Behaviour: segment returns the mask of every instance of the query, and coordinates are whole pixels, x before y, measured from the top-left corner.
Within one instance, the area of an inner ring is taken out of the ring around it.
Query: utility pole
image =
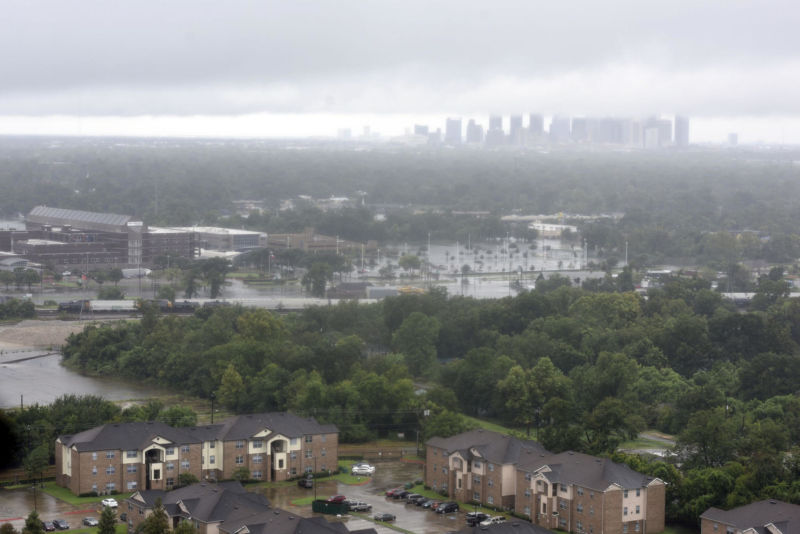
[[[214,407],[215,393],[211,392],[210,396],[211,404],[211,424],[215,423],[214,422]]]

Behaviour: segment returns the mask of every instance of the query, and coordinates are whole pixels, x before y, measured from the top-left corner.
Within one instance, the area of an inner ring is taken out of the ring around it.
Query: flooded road
[[[140,399],[147,399],[168,394],[167,391],[135,382],[130,382],[106,377],[98,378],[83,376],[60,365],[61,355],[40,351],[5,351],[0,358],[0,408],[18,407],[21,401],[27,406],[35,403],[46,404],[65,394],[83,395],[88,394],[101,396],[108,400],[117,401]]]

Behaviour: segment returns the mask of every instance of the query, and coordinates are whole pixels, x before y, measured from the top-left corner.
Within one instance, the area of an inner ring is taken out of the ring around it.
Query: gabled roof
[[[155,437],[162,437],[170,441],[177,446],[190,443],[199,443],[199,441],[190,434],[161,422],[132,422],[128,423],[111,423],[99,426],[74,435],[63,435],[58,438],[61,443],[69,447],[75,447],[78,452],[113,450],[140,450],[150,444]]]
[[[531,440],[523,440],[496,432],[480,429],[469,431],[447,438],[434,437],[427,441],[426,445],[444,449],[447,454],[460,453],[466,460],[477,456],[472,451],[473,449],[482,460],[498,464],[517,464],[523,456],[530,454],[537,455],[543,454],[547,455],[551,454],[538,442]]]
[[[726,511],[718,508],[712,507],[705,511],[700,517],[701,518],[731,526],[739,530],[744,530],[752,528],[760,534],[767,534],[766,525],[774,524],[783,534],[800,534],[800,505],[791,504],[776,500],[765,500],[756,502]]]
[[[268,428],[272,434],[279,434],[292,438],[298,438],[307,435],[334,433],[338,433],[337,426],[330,424],[321,424],[312,418],[303,418],[287,412],[271,412],[267,413],[243,415],[234,417],[224,422],[218,433],[218,439],[226,441],[242,439],[248,439]]]
[[[495,524],[484,527],[465,527],[458,531],[459,534],[554,534],[551,530],[545,528],[527,521],[510,518],[508,522]]]
[[[618,485],[622,489],[632,489],[644,487],[653,481],[653,478],[635,471],[626,465],[614,462],[609,459],[596,457],[581,453],[568,451],[559,454],[543,455],[523,455],[518,465],[519,469],[533,473],[538,471],[552,483],[567,484],[574,484],[599,491],[603,491],[612,485]]]
[[[376,530],[372,528],[358,530],[351,533],[343,523],[335,522],[329,522],[322,517],[303,518],[293,513],[278,509],[276,509],[239,520],[227,521],[220,526],[220,531],[229,534],[244,533],[245,531],[251,534],[364,534],[376,534]]]

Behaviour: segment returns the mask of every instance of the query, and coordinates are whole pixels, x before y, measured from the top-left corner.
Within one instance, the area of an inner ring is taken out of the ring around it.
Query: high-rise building
[[[505,134],[503,128],[503,120],[502,116],[490,116],[489,121],[489,128],[486,134],[486,145],[491,147],[494,146],[500,146],[505,144]]]
[[[563,143],[569,140],[571,132],[570,125],[570,118],[568,117],[556,115],[552,118],[549,133],[550,141],[553,143]]]
[[[473,119],[470,119],[467,125],[466,134],[466,142],[474,144],[483,142],[484,133],[483,132],[483,127],[475,122]]]
[[[446,120],[445,137],[445,143],[451,145],[461,144],[462,140],[462,122],[460,118],[453,119],[449,118]]]
[[[502,116],[494,115],[495,116],[490,116],[489,121],[489,130],[503,130],[503,120]]]
[[[677,115],[675,118],[675,145],[680,148],[685,148],[689,146],[689,118],[684,116]]]
[[[529,117],[529,132],[534,136],[539,136],[543,135],[544,131],[544,125],[543,116],[540,114],[535,114],[531,113]]]
[[[522,115],[512,115],[510,118],[510,128],[509,139],[511,144],[516,145],[521,144],[522,138],[521,139],[522,123]]]
[[[414,135],[425,136],[426,138],[429,134],[429,129],[427,125],[419,125],[415,124],[414,127]]]
[[[577,117],[572,119],[571,133],[571,137],[573,141],[578,142],[584,142],[589,140],[588,122],[586,118]]]

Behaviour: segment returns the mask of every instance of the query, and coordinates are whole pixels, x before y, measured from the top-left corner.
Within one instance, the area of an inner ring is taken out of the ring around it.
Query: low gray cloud
[[[790,1],[745,2],[741,1],[606,2],[586,1],[542,2],[522,1],[301,1],[162,1],[113,2],[94,0],[10,1],[4,10],[4,31],[0,33],[0,115],[78,114],[85,115],[296,113],[477,113],[537,110],[545,112],[636,114],[650,112],[680,112],[711,115],[800,114],[795,94],[800,84],[800,35],[793,28],[799,9]]]

